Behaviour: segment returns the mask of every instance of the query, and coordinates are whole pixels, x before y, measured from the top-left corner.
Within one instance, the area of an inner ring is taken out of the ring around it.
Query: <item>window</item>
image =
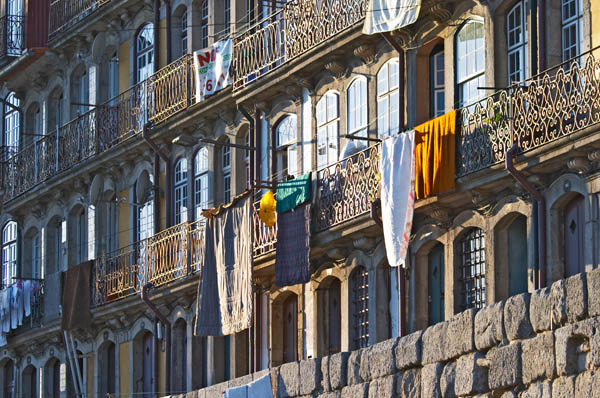
[[[188,50],[188,12],[189,11],[185,10],[182,15],[181,20],[181,31],[180,35],[181,39],[181,56],[183,56],[187,54]]]
[[[254,0],[246,0],[246,23],[248,24],[252,24],[254,20],[255,16],[255,9]]]
[[[367,81],[366,77],[362,76],[352,82],[347,91],[348,109],[348,134],[357,136],[366,137],[367,133],[367,126],[368,122],[367,117]],[[360,145],[364,145],[364,141],[358,139],[357,144]]]
[[[197,153],[194,159],[194,188],[195,210],[195,219],[200,220],[203,209],[209,208],[209,180],[208,157],[208,148],[201,148]]]
[[[316,291],[318,323],[317,328],[323,334],[318,340],[318,356],[327,356],[341,351],[341,285],[339,280],[334,277],[329,277],[324,280]]]
[[[585,247],[585,199],[583,195],[578,194],[568,202],[564,209],[564,226],[563,224],[564,237],[565,277],[569,277],[585,271],[585,256],[584,251]]]
[[[583,7],[582,0],[562,0],[562,57],[564,62],[580,54],[583,48]]]
[[[87,72],[84,67],[80,75],[76,77],[77,81],[77,97],[80,104],[77,106],[77,111],[79,115],[83,114],[87,112],[88,108],[85,104],[89,103],[89,80]]]
[[[11,93],[7,96],[4,111],[4,141],[3,143],[7,151],[6,156],[9,157],[18,152],[19,145],[20,125],[20,120],[19,113],[17,109],[20,105],[20,100],[16,97],[15,93]]]
[[[85,210],[82,207],[75,215],[75,231],[76,235],[75,260],[72,266],[79,264],[87,260],[87,252],[88,248],[86,243],[86,234],[88,226],[88,221],[86,218]]]
[[[88,237],[88,248],[87,252],[88,254],[87,258],[90,260],[95,258],[96,252],[96,207],[93,205],[88,205],[88,218],[87,223],[88,231],[87,229]]]
[[[522,81],[526,79],[528,75],[528,39],[527,16],[527,0],[517,2],[507,15],[507,34],[508,56],[508,72],[509,84]]]
[[[227,145],[229,144],[229,139],[226,139],[222,148],[222,162],[223,184],[223,202],[228,204],[231,200],[231,147]]]
[[[444,56],[443,47],[440,45],[435,48],[431,54],[430,59],[430,70],[431,81],[430,85],[431,95],[430,94],[431,102],[430,104],[431,108],[431,117],[434,118],[443,115],[445,112],[445,78],[444,74],[445,70],[444,65]]]
[[[245,172],[246,177],[247,187],[250,188],[253,176],[250,175],[250,150],[246,149],[244,152]],[[244,144],[246,147],[250,147],[250,134],[251,133],[247,132],[244,137]]]
[[[188,195],[187,170],[187,159],[180,159],[176,164],[174,174],[175,172],[174,184],[175,212],[174,216],[175,224],[179,224],[183,222],[187,221]]]
[[[146,79],[153,73],[154,67],[154,28],[152,23],[145,25],[138,34],[136,38],[136,81],[140,82]]]
[[[460,254],[461,276],[463,299],[463,309],[476,308],[482,308],[486,303],[486,295],[485,272],[486,271],[485,244],[484,234],[482,230],[478,228],[473,228],[467,232],[460,242]]]
[[[437,243],[428,254],[428,324],[431,325],[444,321],[444,247],[441,243]]]
[[[41,241],[41,236],[38,232],[32,237],[31,241],[32,271],[31,277],[35,279],[43,279],[42,264],[42,258],[41,252],[42,248]]]
[[[399,89],[399,64],[397,59],[393,59],[382,66],[377,75],[377,106],[378,116],[377,120],[378,128],[378,136],[381,138],[399,132],[399,100],[400,96]]]
[[[289,115],[279,122],[276,128],[277,150],[277,174],[275,175],[275,179],[284,180],[289,176],[298,176],[298,148],[297,144],[298,134],[297,117],[294,115]]]
[[[202,48],[208,48],[208,0],[203,0],[201,7],[201,18],[200,22],[201,30],[201,44]]]
[[[2,232],[2,277],[3,287],[7,287],[11,285],[13,281],[13,278],[17,276],[17,225],[15,221],[10,221],[5,226]]]
[[[142,240],[150,237],[154,235],[154,191],[153,189],[147,200],[143,203],[138,203],[137,220],[137,241]],[[149,178],[152,183],[154,182],[154,177],[150,173]],[[142,198],[136,198],[136,200],[140,200]]]
[[[20,55],[25,47],[24,38],[24,25],[21,18],[24,14],[23,0],[7,0],[5,13],[6,25],[4,25],[4,29],[6,29],[6,36],[3,40],[5,41],[6,55],[12,56],[16,56]]]
[[[224,29],[223,30],[223,35],[225,36],[229,34],[230,32],[231,6],[231,0],[223,0],[223,14],[224,18],[223,25]]]
[[[459,108],[470,104],[482,98],[482,91],[477,88],[485,86],[485,50],[484,27],[483,21],[470,20],[463,25],[456,35],[457,88]]]
[[[333,92],[328,92],[321,98],[317,104],[316,118],[317,120],[317,167],[322,168],[337,161],[338,160],[339,134],[339,97],[337,93]]]
[[[369,320],[368,322],[369,290],[368,272],[363,266],[359,266],[353,273],[351,279],[351,284],[353,291],[353,298],[352,302],[353,308],[352,314],[353,336],[353,349],[357,349],[367,347],[369,342]]]
[[[116,105],[116,98],[118,95],[119,70],[119,60],[118,56],[115,51],[109,61],[109,78],[108,97],[111,101],[110,102],[112,106]]]

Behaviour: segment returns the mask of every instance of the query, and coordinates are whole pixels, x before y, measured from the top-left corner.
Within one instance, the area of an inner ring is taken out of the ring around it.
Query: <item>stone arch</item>
[[[79,264],[87,259],[87,215],[86,208],[81,204],[75,204],[70,210],[68,214],[67,223],[68,251],[68,266],[71,267]]]
[[[96,368],[97,366],[97,392],[99,397],[107,396],[107,394],[112,394],[116,393],[117,387],[117,372],[117,345],[114,340],[108,338],[108,335],[113,332],[105,331],[102,333],[106,336],[103,341],[96,350],[97,354]]]
[[[44,373],[43,377],[44,381],[43,385],[44,391],[44,397],[55,398],[60,398],[60,388],[61,366],[66,366],[66,364],[61,364],[61,361],[56,356],[51,356],[45,363],[43,367],[43,371]]]
[[[276,366],[288,362],[297,360],[302,346],[301,332],[302,330],[302,318],[300,314],[302,306],[300,286],[295,286],[282,289],[276,292],[271,296],[272,300],[271,305],[271,362],[272,366]]]
[[[342,296],[341,292],[342,288],[342,282],[340,278],[336,276],[327,274],[318,284],[315,290],[316,324],[315,331],[317,356],[321,357],[333,354],[342,351],[342,336],[343,332],[342,325]]]
[[[16,385],[16,377],[17,367],[15,359],[10,357],[4,357],[0,362],[0,386],[2,387],[0,391],[0,398],[12,398]]]
[[[38,369],[32,364],[26,364],[23,369],[21,373],[21,396],[24,398],[35,397],[39,392],[39,386]]]
[[[156,351],[157,347],[154,334],[153,323],[144,317],[137,320],[132,329],[133,336],[130,347],[130,359],[132,366],[132,377],[130,383],[130,391],[137,393],[148,391],[153,391],[156,386],[154,376],[155,369],[154,364],[158,354]]]
[[[178,317],[172,324],[172,384],[172,391],[187,391],[187,376],[189,368],[188,365],[188,323],[184,317]]]

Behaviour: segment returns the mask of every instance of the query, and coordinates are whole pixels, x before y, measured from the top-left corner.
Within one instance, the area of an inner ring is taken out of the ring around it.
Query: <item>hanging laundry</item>
[[[415,161],[414,130],[396,136],[385,138],[382,143],[382,151],[380,160],[381,182],[381,203],[384,238],[388,262],[390,266],[395,267],[403,265],[408,247],[412,225],[414,207]]]
[[[31,312],[32,282],[31,280],[26,280],[23,284],[23,293],[24,309],[24,313],[25,317],[29,317],[31,314]]]
[[[415,184],[416,198],[420,199],[446,191],[454,189],[455,185],[455,142],[456,120],[456,110],[417,126],[415,130],[416,162],[416,180]]]
[[[91,321],[90,305],[91,301],[91,272],[93,261],[87,261],[78,265],[68,269],[65,274],[65,281],[63,289],[61,329],[67,331],[78,328],[83,329],[89,328]]]
[[[277,200],[276,209],[278,214],[280,214],[291,210],[305,202],[310,201],[311,189],[311,173],[309,172],[297,178],[279,183],[277,189]]]
[[[274,226],[276,221],[276,201],[274,196],[272,192],[268,190],[263,197],[260,202],[259,213],[259,217],[262,222],[269,228]]]
[[[11,329],[16,329],[18,326],[18,319],[17,300],[18,290],[16,284],[13,284],[10,288],[10,325]]]
[[[4,288],[0,293],[0,300],[2,303],[1,307],[2,313],[2,332],[7,334],[10,330],[11,319],[10,312],[10,305],[11,299],[10,301],[11,292],[10,288]]]
[[[275,267],[275,284],[279,287],[295,285],[301,283],[307,283],[310,279],[310,236],[311,214],[311,207],[310,203],[306,203],[291,211],[279,215],[278,220]]]
[[[226,390],[224,394],[226,398],[252,398],[256,397],[263,398],[273,398],[272,388],[271,384],[270,373],[267,373],[266,375],[256,380],[249,384],[237,387],[230,388]]]
[[[383,32],[388,32],[396,30],[412,24],[417,21],[420,10],[421,0],[369,0],[366,16],[363,27],[363,33],[370,35]]]
[[[251,205],[251,195],[246,194],[242,197],[235,198],[231,205],[222,208],[216,213],[209,217],[206,224],[203,250],[205,259],[201,272],[198,288],[195,331],[195,335],[230,335],[249,328],[251,324],[252,304],[252,278],[251,261],[252,251],[250,235]]]
[[[23,285],[21,280],[20,280],[15,284],[17,288],[17,304],[16,302],[17,310],[17,317],[18,325],[22,327],[24,314],[23,292]]]

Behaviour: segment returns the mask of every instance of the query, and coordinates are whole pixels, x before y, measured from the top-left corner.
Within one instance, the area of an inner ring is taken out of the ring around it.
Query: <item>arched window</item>
[[[62,91],[60,87],[56,87],[52,92],[49,97],[48,110],[48,131],[54,132],[58,127],[62,126],[64,119],[64,111],[65,107],[64,100],[64,96]]]
[[[22,17],[24,14],[23,0],[7,0],[6,5],[6,25],[4,25],[4,29],[6,29],[6,37],[4,38],[6,47],[6,55],[11,56],[19,56],[25,48],[24,33],[24,23],[22,23]]]
[[[580,54],[583,48],[583,5],[582,0],[562,0],[561,14],[562,18],[562,56],[564,62]]]
[[[44,375],[43,386],[44,392],[43,396],[51,398],[60,398],[61,393],[60,388],[61,362],[56,358],[50,358],[46,363],[43,369]]]
[[[483,21],[471,20],[464,24],[456,34],[456,63],[457,85],[458,100],[459,108],[470,104],[482,98],[483,91],[477,88],[485,86],[485,49],[484,26]]]
[[[71,211],[68,217],[68,226],[67,231],[69,238],[69,266],[77,265],[88,259],[88,246],[87,242],[88,222],[84,206],[79,205]]]
[[[528,61],[528,39],[527,16],[527,0],[521,0],[514,5],[507,15],[507,34],[508,56],[508,76],[509,84],[525,80],[529,74]]]
[[[200,20],[201,38],[201,44],[202,48],[207,48],[209,43],[208,26],[208,0],[204,0],[201,5],[201,16]]]
[[[527,241],[527,220],[525,216],[519,214],[515,219],[507,228],[508,248],[507,247],[508,261],[508,277],[509,281],[508,288],[508,295],[511,296],[526,292],[528,291],[528,264]]]
[[[399,89],[399,66],[398,59],[393,59],[382,66],[377,75],[377,111],[378,115],[377,119],[378,131],[378,135],[380,138],[397,133],[399,130],[399,100],[400,96]]]
[[[250,175],[250,152],[252,152],[248,149],[244,151],[245,173],[247,185],[247,188],[250,188],[253,176]],[[250,147],[250,134],[251,133],[247,132],[244,136],[244,144],[246,147]]]
[[[277,148],[277,163],[276,168],[277,172],[274,178],[281,180],[285,180],[287,176],[298,176],[298,145],[297,147],[298,132],[297,119],[295,115],[289,115],[280,121],[276,128]]]
[[[154,380],[154,335],[150,332],[148,330],[139,332],[132,341],[134,358],[137,358],[132,365],[133,387],[133,392],[137,397],[137,395],[145,397],[151,395],[146,393],[154,390],[156,384]]]
[[[229,34],[231,29],[230,27],[231,19],[231,0],[223,0],[223,18],[224,16],[223,25],[224,27],[223,31],[223,35],[225,36]]]
[[[441,243],[437,243],[431,250],[428,255],[428,324],[431,325],[444,321],[444,247]]]
[[[110,342],[105,343],[99,353],[98,363],[100,367],[98,370],[99,384],[98,382],[99,394],[100,397],[105,397],[116,392],[116,386],[115,381],[116,377],[115,358],[115,343],[108,341]]]
[[[43,278],[41,259],[41,236],[39,232],[36,228],[32,228],[25,233],[24,250],[22,260],[23,267],[21,272],[24,277],[39,279]]]
[[[20,125],[20,118],[18,108],[20,105],[20,101],[12,91],[6,98],[6,102],[4,108],[4,136],[3,143],[7,150],[6,156],[9,157],[18,152],[19,147]]]
[[[339,97],[337,93],[330,91],[325,94],[319,101],[316,108],[317,130],[317,167],[322,168],[337,161],[338,159],[339,137]]]
[[[430,113],[431,117],[434,118],[443,115],[445,112],[445,71],[443,46],[440,45],[435,47],[430,56],[430,103],[431,112]]]
[[[186,321],[180,318],[175,323],[173,326],[173,334],[172,338],[173,344],[172,360],[173,366],[172,375],[173,373],[173,382],[172,391],[187,391],[187,384],[186,379],[188,371],[187,362],[187,326]]]
[[[348,134],[357,136],[366,137],[367,133],[368,116],[367,111],[368,107],[367,96],[367,80],[365,76],[360,76],[351,83],[347,91],[347,97],[348,103],[347,107],[348,129]],[[356,144],[363,147],[366,141],[358,140]]]
[[[181,56],[187,55],[188,51],[188,13],[187,8],[183,13],[181,17],[181,30],[180,34],[181,46]]]
[[[154,191],[152,188],[146,198],[136,198],[137,212],[136,222],[137,230],[137,241],[142,240],[150,237],[154,235]],[[154,183],[154,178],[152,174],[148,175],[150,182]],[[137,202],[139,201],[143,201],[143,203]],[[138,181],[136,185],[140,182]]]
[[[174,209],[175,213],[174,216],[175,224],[178,224],[187,221],[188,198],[187,163],[187,159],[183,158],[176,163],[174,174],[174,194],[175,204]]]
[[[284,363],[293,362],[297,360],[297,349],[298,345],[297,341],[298,325],[298,296],[295,294],[291,294],[285,300],[283,304],[283,337],[284,341],[283,348],[283,359]]]
[[[367,270],[362,266],[358,266],[351,275],[352,301],[352,333],[353,335],[352,348],[357,349],[367,347],[369,343],[369,323],[368,319],[369,305],[369,275]]]
[[[341,285],[339,279],[332,277],[328,277],[321,284],[317,290],[317,306],[318,322],[317,329],[321,335],[318,337],[318,348],[319,356],[327,356],[341,351]]]
[[[15,373],[15,369],[13,360],[9,359],[4,365],[2,370],[2,374],[3,398],[9,398],[13,397],[14,390],[15,386],[14,380]]]
[[[564,231],[565,253],[565,278],[585,271],[584,247],[585,237],[585,200],[583,195],[578,194],[564,207]]]
[[[223,192],[223,203],[229,203],[231,200],[231,148],[228,144],[230,143],[229,139],[225,139],[224,144],[226,144],[222,146],[222,159]]]
[[[486,305],[486,281],[485,277],[486,267],[485,242],[485,238],[483,230],[478,228],[473,228],[466,232],[460,241],[460,275],[462,284],[463,304],[463,310],[471,308],[481,308]]]
[[[88,107],[86,104],[90,103],[89,96],[89,77],[85,65],[81,65],[72,73],[71,84],[71,96],[72,100],[71,115],[74,118],[88,111]]]
[[[37,397],[37,388],[38,383],[37,374],[37,370],[34,365],[29,365],[25,367],[22,373],[22,382],[21,382],[23,397]]]
[[[9,287],[13,282],[13,278],[17,276],[17,222],[11,221],[4,226],[2,233],[2,275],[3,287]]]
[[[150,76],[154,70],[154,25],[150,23],[144,26],[139,32],[136,37],[136,78],[136,82],[141,82]]]
[[[196,221],[201,219],[201,214],[204,209],[208,209],[210,205],[209,198],[209,178],[208,155],[208,149],[205,147],[199,149],[194,158],[194,192],[195,214],[195,219]]]

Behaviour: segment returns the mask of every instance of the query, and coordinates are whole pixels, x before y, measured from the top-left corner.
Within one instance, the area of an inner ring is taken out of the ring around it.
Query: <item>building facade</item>
[[[600,4],[594,0],[537,0],[445,1],[423,0],[418,22],[386,36],[362,34],[368,1],[136,0],[7,0],[2,6],[0,52],[2,165],[1,246],[2,289],[27,281],[36,283],[31,313],[0,348],[0,397],[71,397],[80,389],[89,397],[167,395],[195,390],[284,363],[357,349],[446,320],[466,309],[483,307],[599,266],[600,154],[595,138],[600,120]],[[311,280],[307,284],[278,289],[273,280],[277,232],[253,217],[254,324],[250,330],[224,337],[196,337],[193,333],[197,287],[203,260],[196,249],[203,236],[202,210],[224,204],[250,188],[258,203],[266,187],[312,172]],[[380,138],[406,130],[456,109],[456,189],[417,201],[408,258],[404,272],[388,266],[378,211]],[[92,259],[92,328],[72,333],[76,361],[70,361],[60,324],[64,271]],[[192,53],[230,36],[234,41],[230,86],[197,103]],[[153,282],[151,298],[171,324],[160,323],[139,296],[145,282]],[[504,167],[514,144],[518,145],[514,164],[525,185]],[[172,330],[170,355],[164,338],[166,326]]]

